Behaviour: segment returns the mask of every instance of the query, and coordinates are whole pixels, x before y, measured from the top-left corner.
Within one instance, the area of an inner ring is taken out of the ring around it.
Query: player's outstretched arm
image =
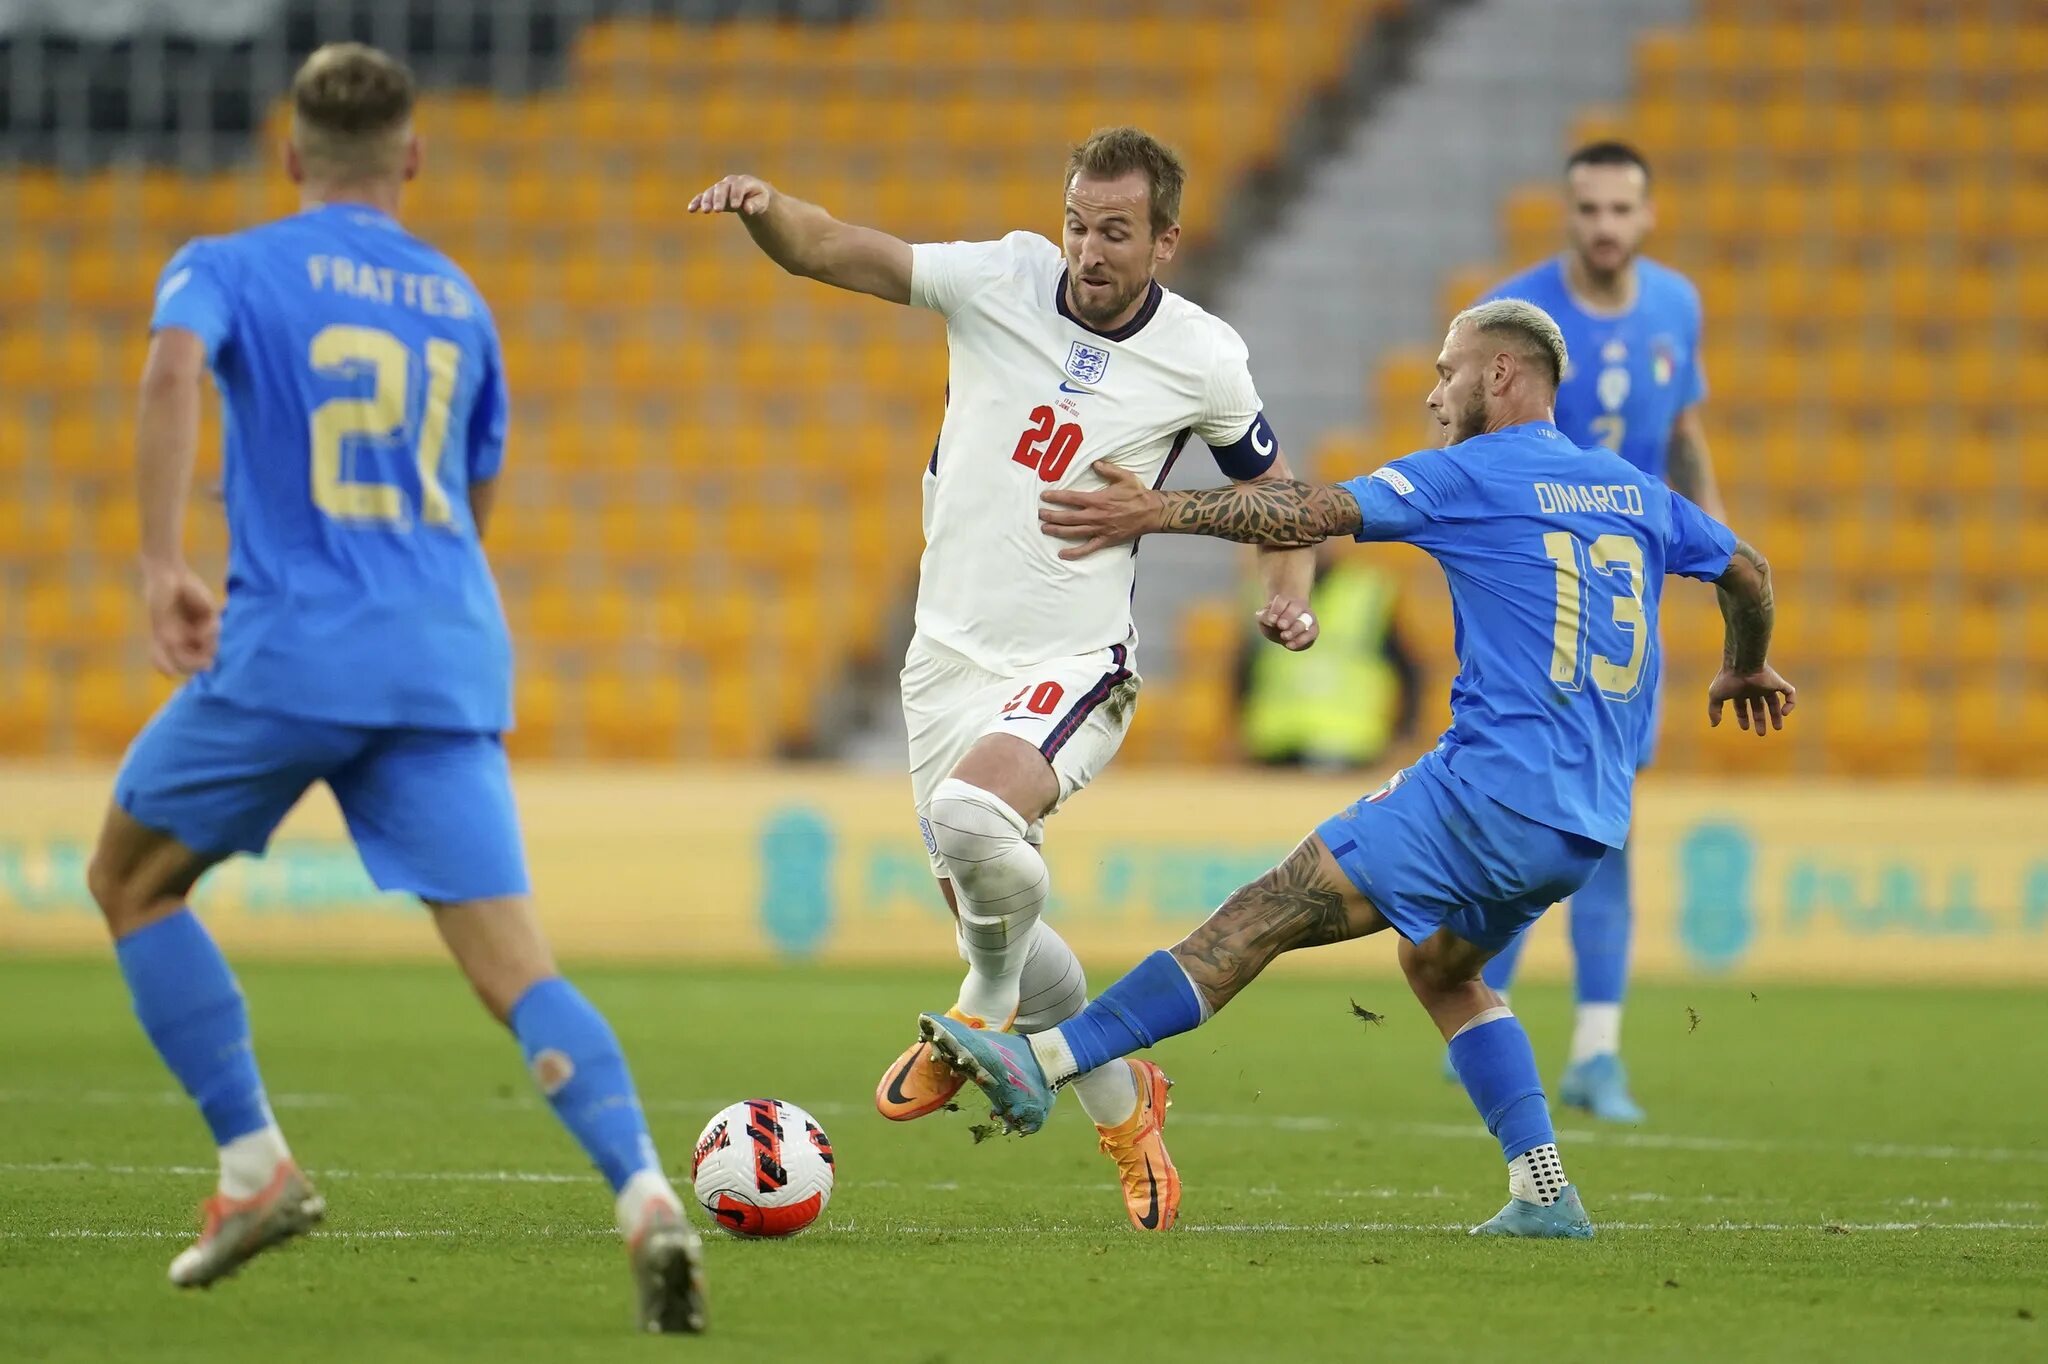
[[[887,233],[839,221],[821,207],[782,193],[761,179],[746,175],[728,175],[692,198],[686,209],[692,213],[736,213],[761,250],[789,273],[903,304],[911,301],[912,253],[909,244]]]
[[[1738,726],[1763,737],[1767,727],[1782,730],[1785,716],[1795,708],[1796,689],[1773,669],[1766,659],[1774,625],[1774,599],[1769,565],[1762,555],[1747,543],[1738,541],[1727,568],[1716,581],[1717,596],[1725,624],[1724,665],[1709,689],[1708,710],[1711,725],[1719,726],[1724,705],[1732,701]]]
[[[1055,490],[1042,494],[1040,518],[1043,533],[1078,543],[1060,552],[1062,558],[1071,560],[1154,533],[1194,534],[1253,544],[1296,548],[1311,546],[1330,536],[1357,533],[1363,521],[1356,498],[1343,487],[1287,479],[1257,480],[1220,488],[1168,492],[1148,488],[1128,471],[1105,461],[1092,466],[1107,485],[1099,491]]]
[[[185,511],[197,449],[201,392],[207,365],[205,342],[193,331],[167,326],[154,335],[147,354],[139,392],[136,463],[144,589],[154,666],[169,676],[187,675],[211,667],[219,639],[219,615],[211,590],[184,560],[182,544]]]

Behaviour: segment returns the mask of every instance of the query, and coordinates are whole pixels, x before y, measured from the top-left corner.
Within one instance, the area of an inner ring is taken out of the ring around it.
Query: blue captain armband
[[[1242,482],[1258,478],[1269,470],[1278,457],[1278,440],[1264,414],[1259,412],[1243,435],[1228,445],[1210,447],[1221,473],[1234,480]]]

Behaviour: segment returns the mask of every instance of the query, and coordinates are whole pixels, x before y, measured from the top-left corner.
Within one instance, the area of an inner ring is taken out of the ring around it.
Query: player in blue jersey
[[[301,213],[245,232],[189,243],[167,265],[157,295],[137,421],[143,574],[154,662],[188,681],[137,736],[124,761],[88,875],[144,1031],[204,1116],[219,1149],[219,1188],[203,1207],[204,1231],[169,1267],[174,1284],[204,1287],[319,1221],[325,1205],[293,1158],[264,1095],[242,994],[218,948],[185,901],[206,870],[235,853],[260,854],[278,823],[312,783],[328,784],[375,883],[418,896],[485,1006],[513,1032],[553,1110],[610,1182],[639,1287],[641,1326],[654,1332],[703,1328],[700,1244],[661,1168],[619,1044],[604,1018],[557,972],[533,909],[502,734],[512,724],[510,640],[479,539],[504,451],[507,409],[498,338],[490,313],[463,272],[396,221],[401,191],[419,167],[410,72],[375,49],[347,43],[317,50],[296,76],[288,171],[301,189]],[[182,522],[197,440],[201,384],[210,369],[226,403],[225,492],[231,544],[225,612],[182,556]]]
[[[1716,582],[1727,627],[1724,667],[1707,692],[1712,723],[1731,702],[1744,729],[1781,728],[1795,692],[1766,662],[1774,608],[1764,559],[1688,501],[1610,452],[1576,446],[1552,423],[1553,401],[1568,355],[1555,323],[1530,303],[1501,300],[1459,315],[1440,354],[1430,403],[1448,442],[1335,486],[1273,482],[1190,492],[1155,492],[1103,465],[1105,491],[1047,493],[1041,519],[1049,533],[1084,542],[1065,552],[1087,554],[1158,531],[1194,533],[1260,544],[1301,545],[1334,535],[1411,542],[1438,559],[1450,583],[1461,669],[1452,691],[1453,724],[1434,750],[1375,793],[1322,823],[1280,866],[1239,891],[1176,948],[1155,953],[1062,1026],[1027,1037],[972,1030],[927,1013],[919,1026],[938,1052],[981,1086],[1012,1130],[1034,1132],[1070,1077],[1208,1021],[1280,953],[1394,929],[1409,985],[1448,1041],[1456,1071],[1509,1163],[1510,1202],[1475,1234],[1585,1238],[1594,1230],[1576,1191],[1565,1180],[1539,1073],[1525,1030],[1480,971],[1550,905],[1577,890],[1627,834],[1637,752],[1650,722],[1659,669],[1658,606],[1666,573]]]
[[[1698,292],[1684,276],[1638,253],[1655,220],[1650,168],[1641,154],[1623,142],[1605,141],[1582,146],[1568,158],[1565,170],[1568,250],[1498,285],[1485,298],[1519,298],[1535,303],[1557,320],[1573,360],[1557,393],[1556,424],[1576,444],[1610,449],[1720,519],[1726,519],[1707,448],[1700,408],[1706,393],[1700,351],[1702,316]],[[1626,846],[1615,849],[1572,900],[1568,914],[1578,1004],[1568,1063],[1559,1090],[1562,1101],[1608,1121],[1642,1122],[1620,1058],[1620,1033],[1632,924],[1629,857]],[[1520,940],[1489,963],[1485,978],[1496,990],[1507,991],[1521,952]],[[1646,729],[1638,764],[1647,767],[1655,749],[1655,722]]]

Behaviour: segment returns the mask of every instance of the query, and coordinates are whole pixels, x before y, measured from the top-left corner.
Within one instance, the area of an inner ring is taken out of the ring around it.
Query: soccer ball
[[[695,1147],[692,1176],[696,1197],[717,1226],[741,1237],[786,1237],[805,1230],[823,1214],[835,1184],[834,1153],[829,1139],[818,1121],[795,1105],[772,1098],[737,1102],[718,1113],[705,1128]]]

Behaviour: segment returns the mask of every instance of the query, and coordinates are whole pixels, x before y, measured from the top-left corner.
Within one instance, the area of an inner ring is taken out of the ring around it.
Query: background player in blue
[[[1486,297],[1531,300],[1556,319],[1572,359],[1557,393],[1556,424],[1575,444],[1609,448],[1719,519],[1726,519],[1705,441],[1700,409],[1706,390],[1700,359],[1701,307],[1697,290],[1683,275],[1638,254],[1655,221],[1650,168],[1639,152],[1624,143],[1603,140],[1575,150],[1565,167],[1568,250],[1501,284]],[[1606,1121],[1641,1122],[1645,1115],[1633,1099],[1619,1052],[1632,923],[1631,873],[1627,848],[1616,848],[1572,900],[1569,915],[1577,1004],[1569,1062],[1560,1085],[1561,1100]],[[1498,990],[1507,990],[1523,948],[1520,940],[1487,964],[1486,981]],[[1638,762],[1646,767],[1655,751],[1655,719],[1644,734]]]
[[[1153,954],[1064,1025],[1026,1038],[973,1029],[927,1013],[919,1026],[942,1055],[982,1087],[1007,1125],[1028,1133],[1044,1121],[1058,1086],[1077,1074],[1205,1023],[1281,952],[1396,929],[1405,977],[1447,1041],[1457,1073],[1509,1162],[1510,1203],[1475,1234],[1588,1238],[1594,1228],[1564,1172],[1527,1033],[1480,971],[1551,904],[1576,890],[1627,834],[1637,749],[1650,720],[1659,662],[1657,615],[1666,573],[1716,581],[1727,629],[1724,667],[1707,692],[1712,723],[1731,701],[1744,729],[1781,728],[1795,692],[1766,662],[1774,605],[1764,559],[1689,502],[1608,451],[1576,447],[1550,420],[1567,352],[1555,324],[1532,304],[1502,300],[1459,315],[1440,354],[1430,406],[1447,433],[1447,448],[1406,456],[1367,476],[1329,487],[1286,481],[1160,494],[1102,465],[1104,492],[1048,492],[1041,518],[1048,532],[1084,542],[1067,553],[1091,553],[1162,530],[1266,544],[1304,544],[1336,534],[1413,543],[1439,560],[1451,587],[1460,670],[1452,692],[1453,724],[1434,750],[1379,791],[1324,822],[1277,868],[1237,892],[1178,947]]]
[[[320,1220],[325,1205],[294,1161],[264,1095],[241,991],[213,940],[184,902],[205,870],[237,852],[260,853],[282,817],[315,781],[331,788],[366,866],[379,887],[418,895],[485,1006],[514,1033],[554,1111],[611,1183],[639,1285],[641,1324],[650,1331],[702,1329],[700,1245],[660,1167],[623,1055],[607,1022],[557,971],[534,914],[501,733],[511,725],[510,645],[479,537],[505,446],[506,407],[498,340],[490,314],[461,270],[396,222],[401,191],[420,166],[411,74],[380,51],[347,43],[315,51],[296,77],[287,170],[303,191],[298,215],[230,236],[191,242],[168,264],[159,287],[137,421],[144,580],[154,659],[165,672],[191,676],[130,746],[88,875],[143,1029],[202,1113],[219,1148],[220,1177],[198,1240],[170,1265],[174,1284],[203,1287]],[[183,513],[197,441],[200,388],[210,368],[226,403],[225,497],[232,543],[225,614],[182,556]]]

